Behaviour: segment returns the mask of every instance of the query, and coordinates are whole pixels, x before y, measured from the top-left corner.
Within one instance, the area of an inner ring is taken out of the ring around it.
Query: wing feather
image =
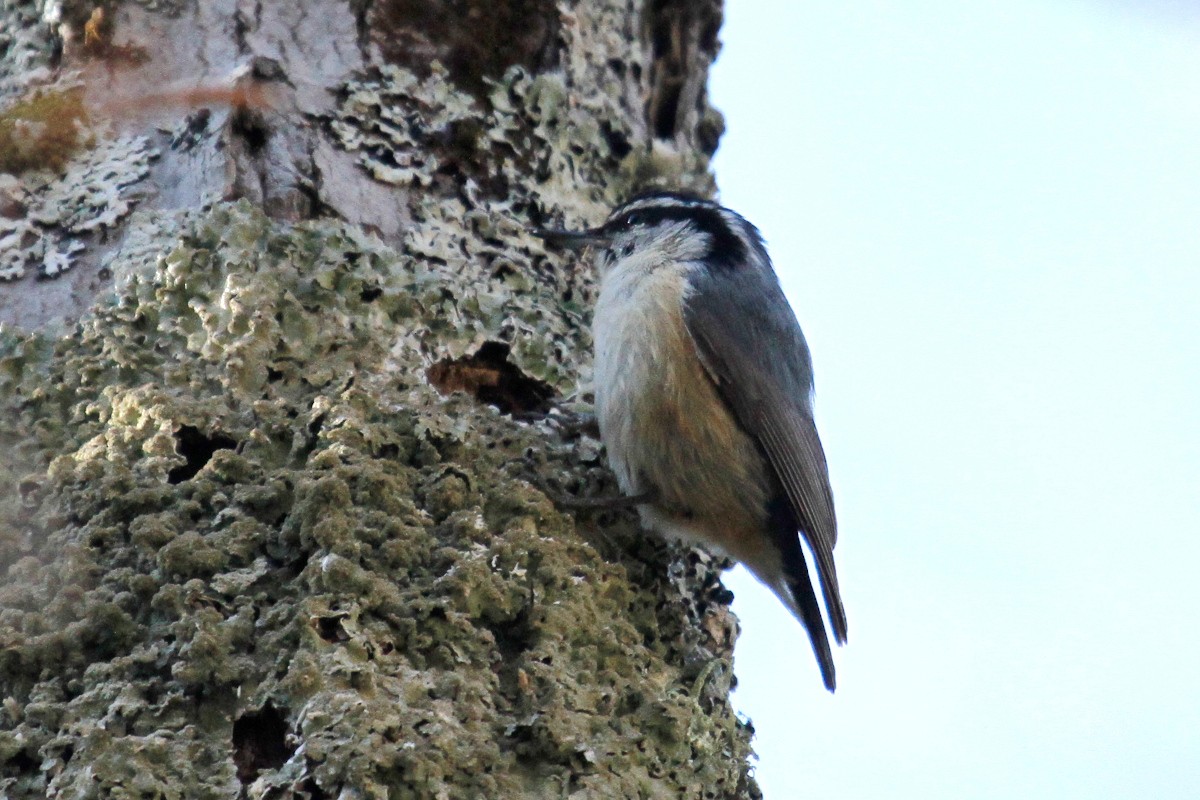
[[[702,362],[718,387],[718,391],[744,430],[759,442],[786,495],[802,534],[815,558],[818,575],[835,640],[843,644],[847,637],[847,623],[833,558],[837,527],[825,456],[811,412],[812,376],[807,344],[769,265],[728,274],[710,272],[693,278],[692,290],[684,300],[684,321]]]

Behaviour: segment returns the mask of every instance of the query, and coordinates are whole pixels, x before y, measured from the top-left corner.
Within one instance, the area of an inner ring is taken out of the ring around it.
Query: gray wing
[[[836,642],[846,642],[847,624],[833,559],[837,528],[825,457],[811,413],[813,384],[810,354],[798,323],[761,248],[758,260],[734,269],[695,270],[691,276],[691,289],[683,302],[684,320],[699,355],[724,400],[745,431],[759,442],[783,489],[802,533],[815,557],[819,579]]]

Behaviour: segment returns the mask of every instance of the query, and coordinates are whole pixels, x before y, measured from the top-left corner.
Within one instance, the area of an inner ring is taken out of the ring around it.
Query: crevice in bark
[[[652,0],[645,12],[644,33],[652,52],[650,91],[647,103],[647,118],[654,136],[669,141],[679,132],[685,113],[701,99],[704,82],[695,80],[696,51],[706,54],[705,61],[712,61],[719,48],[718,34],[721,22],[720,4],[694,2],[690,0]]]
[[[238,7],[233,16],[233,37],[235,45],[239,54],[246,54],[249,50],[247,40],[247,36],[250,30],[250,24],[246,17],[244,9]]]
[[[431,61],[438,60],[447,68],[457,84],[480,98],[487,92],[485,78],[499,79],[510,66],[519,65],[534,73],[550,67],[557,56],[555,45],[559,26],[559,14],[554,0],[381,0],[370,12],[368,27],[386,62],[407,67],[424,76],[428,74]]]
[[[525,374],[509,360],[510,349],[507,344],[491,341],[486,343],[474,354],[455,359],[444,359],[431,366],[426,373],[428,380],[443,396],[462,390],[480,401],[494,406],[506,414],[548,411],[555,392],[550,385]]]

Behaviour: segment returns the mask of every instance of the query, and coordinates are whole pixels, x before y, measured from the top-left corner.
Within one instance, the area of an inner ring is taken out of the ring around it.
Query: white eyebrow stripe
[[[609,218],[615,218],[631,211],[655,208],[720,208],[718,204],[710,201],[699,199],[690,199],[668,196],[664,197],[658,196],[654,196],[631,201],[616,208]]]

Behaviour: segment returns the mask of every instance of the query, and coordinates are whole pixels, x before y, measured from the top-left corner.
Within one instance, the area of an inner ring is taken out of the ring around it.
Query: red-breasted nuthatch
[[[784,603],[806,628],[827,689],[835,689],[835,671],[827,633],[797,532],[812,552],[834,640],[844,644],[848,630],[833,558],[836,523],[825,458],[812,415],[813,376],[809,351],[795,316],[784,296],[758,230],[737,214],[713,202],[678,193],[643,194],[615,208],[602,226],[581,232],[539,231],[548,242],[572,248],[595,247],[601,289],[594,316],[596,409],[610,464],[624,493],[648,498],[638,508],[644,525],[668,535],[711,546],[742,563]]]

